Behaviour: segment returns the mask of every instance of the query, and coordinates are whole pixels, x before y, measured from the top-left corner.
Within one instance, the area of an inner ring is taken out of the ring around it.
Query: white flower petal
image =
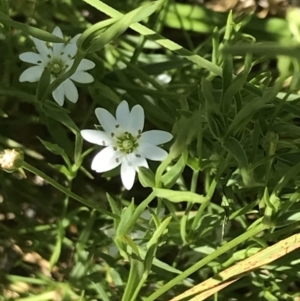
[[[109,134],[111,134],[117,132],[117,129],[118,125],[116,120],[111,113],[106,110],[102,108],[96,108],[95,113],[101,125],[105,131],[106,132]]]
[[[116,110],[116,117],[117,121],[120,125],[122,128],[127,130],[127,128],[126,128],[129,121],[130,116],[130,112],[129,107],[127,101],[123,100],[118,106]]]
[[[46,41],[42,41],[36,38],[32,38],[37,50],[45,61],[49,61],[50,57],[52,58],[53,56],[52,50],[49,48],[47,46],[45,42]]]
[[[113,140],[107,133],[97,130],[82,130],[81,133],[82,137],[87,141],[95,144],[105,146],[112,145],[114,141]]]
[[[82,59],[77,68],[77,71],[84,71],[92,69],[95,67],[95,63],[93,61],[86,59]]]
[[[52,32],[52,34],[53,34],[59,37],[59,38],[63,38],[63,34],[60,28],[61,27],[56,26]]]
[[[65,59],[72,58],[76,55],[77,51],[77,44],[76,46],[77,41],[81,34],[79,34],[77,35],[71,39],[69,43],[65,45],[65,46],[62,51],[63,52],[63,56]]]
[[[105,172],[113,169],[122,163],[122,155],[119,151],[115,151],[112,146],[108,146],[99,152],[93,159],[91,168],[97,172]]]
[[[136,135],[143,130],[144,124],[144,112],[143,108],[139,105],[137,105],[132,108],[128,122],[127,127],[128,132],[129,132],[134,135]]]
[[[84,84],[93,82],[94,80],[93,76],[86,72],[82,71],[76,71],[70,78],[75,81],[79,83],[83,83]]]
[[[78,96],[78,91],[74,83],[69,79],[66,79],[62,84],[66,98],[70,101],[74,103],[76,103],[78,99],[79,95]]]
[[[130,190],[132,187],[134,183],[136,170],[135,169],[129,161],[124,158],[123,162],[122,160],[121,171],[121,176],[122,182],[124,186],[127,190]]]
[[[37,53],[33,52],[26,52],[19,55],[20,60],[24,61],[25,62],[34,64],[39,65],[43,63],[43,59],[41,55]]]
[[[64,89],[62,84],[52,92],[52,95],[56,102],[61,106],[63,106],[64,102]]]
[[[157,145],[165,143],[171,140],[174,137],[169,132],[157,130],[150,130],[152,131],[148,131],[141,134],[141,137],[138,142],[142,144],[143,143],[149,143],[155,145]]]
[[[82,34],[78,34],[72,38],[69,43],[74,44],[78,43],[77,42],[77,41],[81,35]]]
[[[138,167],[142,167],[149,168],[147,161],[144,156],[143,156],[139,154],[134,152],[127,155],[127,159],[137,171]]]
[[[64,44],[62,43],[54,43],[52,44],[53,52],[54,56],[56,57],[60,57],[62,52],[63,52]]]
[[[65,44],[63,43],[52,43],[53,52],[56,57],[60,56]],[[56,26],[53,31],[52,33],[60,38],[63,38],[63,34],[61,30],[58,26]]]
[[[20,76],[19,81],[22,82],[26,82],[24,81],[31,82],[35,82],[39,81],[40,78],[44,70],[44,67],[40,66],[34,66],[25,70]]]
[[[166,158],[168,154],[166,151],[159,147],[148,143],[143,143],[142,145],[141,143],[136,151],[136,153],[141,154],[141,156],[143,156],[148,159],[156,161],[162,161]]]

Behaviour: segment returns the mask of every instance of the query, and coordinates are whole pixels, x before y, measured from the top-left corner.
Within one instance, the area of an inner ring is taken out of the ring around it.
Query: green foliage
[[[139,301],[170,300],[183,293],[185,297],[197,294],[199,300],[242,300],[296,300],[299,296],[299,261],[295,249],[299,248],[300,152],[299,42],[298,9],[289,10],[286,20],[273,17],[260,20],[252,13],[247,16],[214,12],[199,4],[163,0],[146,2],[129,0],[123,1],[19,1],[0,0],[0,7],[0,112],[0,168],[0,295],[3,300],[70,300]],[[100,141],[95,147],[83,141],[81,129],[102,129],[108,126],[93,115],[96,108],[104,108],[114,115],[123,98],[130,106],[141,105],[145,114],[144,130],[162,130],[172,133],[174,139],[160,146],[169,153],[162,162],[153,161],[136,168],[137,175],[133,188],[127,192],[120,179],[121,167],[100,174],[90,168],[94,155],[107,145]],[[19,82],[20,75],[29,65],[18,60],[21,53],[35,51],[31,37],[50,43],[66,43],[77,34],[81,34],[77,42],[78,50],[66,72],[54,77],[48,68],[43,71],[38,82]],[[90,84],[78,84],[79,98],[76,104],[67,101],[62,108],[52,99],[52,93],[76,72],[85,59],[93,61],[96,67],[87,71],[95,78]],[[63,40],[49,32],[59,25],[67,37]]]

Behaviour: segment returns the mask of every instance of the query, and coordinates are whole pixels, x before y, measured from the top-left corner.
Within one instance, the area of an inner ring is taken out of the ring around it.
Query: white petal
[[[36,38],[32,38],[35,45],[38,51],[43,58],[43,60],[47,61],[48,60],[49,62],[50,56],[52,59],[53,55],[52,50],[48,48],[45,42],[40,40]]]
[[[39,65],[43,63],[43,59],[41,55],[37,53],[33,52],[26,52],[19,55],[20,60],[22,60],[22,61],[34,64]]]
[[[95,63],[93,61],[86,59],[82,59],[82,60],[78,66],[77,69],[77,71],[84,71],[92,69],[95,67]]]
[[[76,71],[70,78],[75,81],[79,83],[83,83],[84,84],[93,82],[94,80],[93,76],[86,72],[82,71]]]
[[[56,102],[61,106],[63,106],[64,102],[64,89],[62,84],[52,92],[52,95]]]
[[[56,26],[52,32],[52,33],[60,38],[63,38],[63,34],[60,28],[61,27]]]
[[[96,108],[95,113],[99,121],[105,132],[106,132],[109,134],[115,133],[117,131],[118,125],[116,120],[111,113],[106,110],[102,108]]]
[[[82,34],[77,34],[77,35],[73,37],[70,41],[71,44],[76,44],[77,42],[77,41],[81,35]]]
[[[99,152],[93,159],[91,168],[97,172],[105,172],[113,169],[122,163],[122,155],[119,151],[115,151],[112,146],[108,146]]]
[[[44,67],[40,66],[34,66],[25,70],[20,76],[19,81],[22,82],[26,82],[24,81],[31,82],[35,82],[39,81],[40,78],[44,70]]]
[[[77,44],[76,46],[77,41],[81,34],[79,34],[77,35],[71,39],[69,43],[65,45],[65,46],[62,51],[64,54],[62,55],[66,58],[73,58],[77,52]]]
[[[130,115],[129,107],[127,101],[123,100],[118,106],[116,110],[116,117],[117,121],[120,125],[123,128],[127,130],[126,128],[129,121]]]
[[[152,131],[148,131],[141,134],[141,137],[138,142],[142,144],[143,143],[149,143],[155,145],[157,145],[165,143],[171,140],[174,137],[169,132],[157,130],[150,130]]]
[[[143,143],[142,145],[141,143],[136,151],[136,153],[141,154],[141,156],[143,156],[148,159],[156,161],[162,161],[166,158],[168,154],[166,151],[159,147],[148,143]]]
[[[74,103],[76,103],[78,99],[78,91],[76,87],[73,82],[69,79],[67,79],[62,83],[64,90],[65,95],[68,100]]]
[[[62,51],[63,53],[64,44],[62,43],[54,43],[52,44],[53,52],[54,56],[57,57],[61,57]]]
[[[140,133],[143,129],[144,125],[144,112],[143,108],[139,105],[137,105],[133,107],[131,111],[128,123],[127,130],[134,135],[136,135]]]
[[[56,57],[60,56],[65,44],[63,43],[52,43],[53,52]],[[58,26],[56,26],[53,31],[52,33],[60,38],[64,39],[63,38],[63,34],[61,30]]]
[[[128,160],[124,159],[122,162],[121,169],[121,176],[122,182],[124,186],[127,190],[130,190],[132,187],[134,183],[136,170]]]
[[[82,130],[81,133],[82,137],[87,141],[95,144],[105,146],[112,145],[114,141],[113,140],[111,137],[104,132],[97,130]]]
[[[148,164],[144,156],[141,155],[137,153],[132,153],[127,155],[127,159],[137,171],[138,167],[142,167],[149,168]]]
[[[61,58],[63,61],[65,65],[66,67],[67,65],[66,71],[68,71],[72,66],[74,62],[74,59],[70,59],[70,58],[63,55],[62,54]]]

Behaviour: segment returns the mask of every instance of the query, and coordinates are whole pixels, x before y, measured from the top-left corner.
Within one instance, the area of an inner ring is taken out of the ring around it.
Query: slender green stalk
[[[171,163],[172,159],[172,158],[169,154],[168,157],[161,163],[157,169],[155,177],[155,187],[158,188],[162,187],[162,180],[161,182],[163,172],[165,171],[168,166]]]
[[[218,181],[214,178],[209,188],[208,192],[206,196],[206,201],[202,203],[193,221],[192,225],[192,229],[195,230],[205,210],[209,204],[216,188]]]
[[[83,198],[72,192],[67,188],[58,183],[50,177],[38,169],[34,167],[26,162],[23,162],[22,167],[23,168],[38,176],[42,178],[51,185],[66,195],[72,198],[89,207],[99,211],[113,218],[119,218],[118,216],[112,213],[107,211],[101,207],[101,206],[96,203],[87,200]]]
[[[248,240],[269,227],[263,224],[258,224],[258,225],[250,229],[246,232],[232,240],[204,258],[189,268],[179,275],[168,282],[147,298],[143,301],[153,301],[170,289],[176,285],[181,282],[190,275],[198,270],[213,260],[217,258],[231,249]]]
[[[204,68],[214,74],[222,77],[223,72],[222,68],[218,66],[198,55],[184,48],[180,45],[158,34],[154,31],[138,23],[130,25],[130,28],[150,39],[154,41],[161,46],[174,52],[188,60],[196,64],[200,67]],[[101,1],[85,0],[84,1],[97,9],[102,12],[113,18],[123,17],[124,15]],[[254,93],[255,95],[262,96],[262,91],[258,88],[248,83],[245,83],[245,88],[250,92]]]
[[[60,75],[56,80],[51,83],[43,95],[41,99],[41,102],[44,102],[50,93],[55,90],[58,86],[71,76],[76,70],[85,55],[86,54],[78,49],[78,51],[74,59],[73,65],[72,66],[67,72]]]
[[[190,191],[192,192],[196,192],[198,181],[199,174],[199,170],[194,170],[193,173],[191,183],[191,187]]]

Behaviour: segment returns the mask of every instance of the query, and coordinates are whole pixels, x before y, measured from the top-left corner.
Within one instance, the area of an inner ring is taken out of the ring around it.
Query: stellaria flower
[[[113,169],[121,164],[121,178],[124,186],[128,190],[132,188],[138,167],[142,166],[148,168],[147,159],[158,161],[162,161],[167,157],[168,153],[157,145],[170,141],[173,135],[165,131],[155,130],[151,130],[143,133],[144,121],[144,109],[139,105],[134,106],[130,112],[127,101],[122,101],[117,108],[116,113],[116,118],[109,112],[102,108],[96,108],[95,113],[104,131],[94,130],[82,130],[81,133],[85,140],[98,145],[105,146],[93,159],[91,168],[97,172],[104,172]]]
[[[20,76],[20,82],[38,82],[45,68],[49,68],[51,75],[51,83],[60,75],[70,69],[74,62],[74,57],[77,51],[76,43],[81,34],[78,34],[67,43],[53,43],[50,47],[46,42],[33,37],[32,38],[36,48],[39,53],[33,52],[27,52],[23,53],[19,56],[22,61],[37,65],[27,68]],[[85,71],[95,68],[95,63],[87,59],[82,59],[82,60],[73,75],[58,86],[52,93],[52,95],[56,102],[61,106],[64,104],[64,100],[65,96],[71,102],[76,103],[78,99],[78,91],[73,81],[80,83],[90,83],[94,81],[94,77]],[[52,33],[58,37],[63,38],[62,30],[56,26]]]

